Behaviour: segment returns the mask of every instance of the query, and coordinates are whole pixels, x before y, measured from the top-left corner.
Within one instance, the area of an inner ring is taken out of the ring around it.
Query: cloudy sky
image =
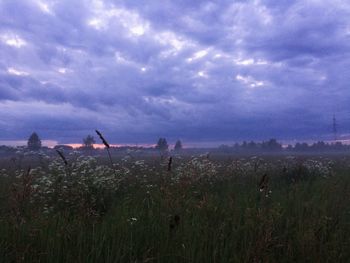
[[[80,143],[83,137],[94,132],[96,128],[102,131],[111,143],[152,143],[165,136],[171,142],[179,138],[188,143],[215,143],[276,138],[282,140],[330,139],[332,135],[332,116],[336,115],[339,133],[346,137],[350,132],[350,1],[338,0],[264,0],[246,1],[219,0],[213,1],[181,0],[0,0],[0,142],[25,140],[36,130],[41,138],[62,143]]]

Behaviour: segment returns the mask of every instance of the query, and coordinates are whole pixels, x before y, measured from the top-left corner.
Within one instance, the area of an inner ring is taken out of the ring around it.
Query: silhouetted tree
[[[253,141],[252,141],[247,144],[247,148],[251,151],[256,151],[257,149],[257,144]]]
[[[0,147],[0,156],[3,155],[5,156],[15,152],[15,148],[2,145]]]
[[[175,142],[174,150],[177,151],[181,151],[182,149],[182,142],[179,140],[177,140],[176,144]]]
[[[41,141],[38,135],[36,134],[38,133],[33,132],[29,138],[27,144],[29,150],[37,151],[38,150],[41,148]]]
[[[282,145],[278,143],[276,139],[269,139],[271,140],[262,143],[262,146],[263,150],[272,151],[280,151],[282,149]]]
[[[90,135],[87,136],[87,137],[83,139],[83,146],[81,146],[85,149],[92,149],[94,148],[93,144],[95,143],[94,137]]]
[[[168,144],[166,139],[164,138],[159,138],[158,142],[155,148],[161,151],[165,151],[168,150]]]
[[[308,151],[309,147],[307,143],[296,143],[294,149],[295,151],[300,152]]]
[[[292,151],[293,150],[293,146],[289,144],[286,149],[286,151]]]
[[[221,152],[229,153],[232,149],[233,148],[225,144],[221,144],[218,148]]]

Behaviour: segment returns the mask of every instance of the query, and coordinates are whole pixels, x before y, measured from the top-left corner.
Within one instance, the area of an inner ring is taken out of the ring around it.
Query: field
[[[3,161],[0,173],[0,262],[230,262],[350,262],[350,156],[317,157],[269,156],[238,157],[232,156],[173,156],[171,164],[168,157],[122,158],[113,158],[113,166],[103,157],[80,156],[72,153],[63,158],[41,155],[29,170],[30,159],[21,163]]]

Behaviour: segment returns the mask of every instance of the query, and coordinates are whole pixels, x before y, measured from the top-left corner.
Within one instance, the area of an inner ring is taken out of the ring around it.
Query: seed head
[[[172,157],[169,158],[168,167],[168,171],[171,171],[172,161]]]
[[[101,133],[102,132],[100,132],[97,130],[95,130],[97,134],[100,138],[105,146],[105,147],[109,149],[110,147],[110,146]]]
[[[266,173],[265,173],[261,179],[259,183],[259,187],[260,191],[262,191],[266,189],[267,188],[269,179]]]

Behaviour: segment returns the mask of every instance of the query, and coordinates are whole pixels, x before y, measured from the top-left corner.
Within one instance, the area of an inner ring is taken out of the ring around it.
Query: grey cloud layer
[[[181,138],[188,141],[205,140],[211,141],[276,138],[326,138],[330,131],[331,116],[336,112],[344,133],[349,133],[349,118],[350,48],[350,4],[340,0],[330,1],[227,1],[143,1],[83,0],[79,1],[5,0],[0,2],[0,125],[4,133],[0,135],[0,140],[25,138],[32,130],[36,130],[48,139],[56,139],[62,142],[75,142],[96,128],[102,129],[114,143],[131,142],[152,142],[159,136],[166,136],[172,139]]]

